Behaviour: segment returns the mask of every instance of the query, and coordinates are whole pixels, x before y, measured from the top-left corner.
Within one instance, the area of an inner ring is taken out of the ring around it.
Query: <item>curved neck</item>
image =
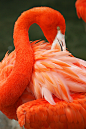
[[[15,47],[20,44],[23,43],[25,45],[27,45],[29,42],[28,31],[30,26],[34,23],[38,24],[42,30],[45,36],[50,43],[52,43],[57,33],[57,26],[60,26],[60,30],[61,28],[63,35],[65,32],[65,21],[62,15],[57,11],[48,7],[37,7],[33,8],[29,10],[22,13],[21,16],[20,16],[15,24],[14,31],[14,43]]]
[[[21,15],[15,23],[14,30],[14,36],[13,34],[14,40],[14,44],[16,49],[20,47],[18,46],[22,44],[22,46],[26,46],[29,45],[29,40],[28,31],[30,26],[34,23],[35,19],[33,15],[32,16],[33,12],[32,14],[29,10],[25,12],[21,14]]]

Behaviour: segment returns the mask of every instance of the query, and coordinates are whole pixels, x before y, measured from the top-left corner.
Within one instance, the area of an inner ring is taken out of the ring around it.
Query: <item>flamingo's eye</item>
[[[60,30],[60,27],[58,25],[57,30]]]

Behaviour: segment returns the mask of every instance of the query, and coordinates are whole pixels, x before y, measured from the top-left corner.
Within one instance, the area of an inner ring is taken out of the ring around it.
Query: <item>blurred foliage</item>
[[[84,22],[80,19],[79,20],[76,13],[75,4],[75,0],[41,0],[0,0],[0,60],[3,58],[5,53],[9,50],[10,53],[14,48],[13,41],[13,30],[14,24],[20,14],[24,11],[29,9],[33,7],[42,6],[47,6],[55,9],[61,12],[63,15],[66,21],[66,33],[65,35],[67,47],[70,52],[75,56],[86,60],[85,54],[86,56],[86,43],[85,45],[86,35],[84,26]],[[30,40],[42,39],[46,39],[45,38],[43,34],[43,33],[38,25],[34,24],[30,27],[29,33],[30,37]]]

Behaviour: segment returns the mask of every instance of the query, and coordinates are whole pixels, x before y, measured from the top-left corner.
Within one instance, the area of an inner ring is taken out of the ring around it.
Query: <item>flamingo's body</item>
[[[40,7],[38,8],[34,8],[22,14],[17,21],[15,25],[14,32],[14,38],[15,50],[11,54],[7,54],[3,60],[0,64],[0,84],[1,88],[0,89],[0,110],[5,114],[11,119],[18,119],[21,126],[25,125],[25,128],[30,129],[30,127],[36,129],[41,128],[55,129],[60,128],[64,129],[77,128],[82,127],[82,129],[86,128],[86,71],[86,61],[73,57],[67,50],[63,49],[64,45],[64,40],[60,41],[59,39],[57,40],[58,36],[58,32],[65,34],[65,21],[63,17],[59,12],[47,7]],[[35,41],[29,44],[28,32],[30,25],[34,23],[35,22],[40,26],[49,42],[50,43],[44,43],[44,41]],[[13,83],[7,81],[12,78]],[[58,25],[60,27],[60,31],[57,30]],[[27,50],[23,52],[23,48]],[[16,109],[17,111],[17,117],[16,116]],[[14,79],[17,77],[19,79]],[[52,13],[52,18],[51,16]]]
[[[86,0],[77,0],[75,4],[76,9],[78,17],[78,18],[82,18],[86,23]]]

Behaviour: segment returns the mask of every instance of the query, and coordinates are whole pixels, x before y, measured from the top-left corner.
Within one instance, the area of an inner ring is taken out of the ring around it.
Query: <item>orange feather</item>
[[[77,0],[75,4],[76,9],[78,17],[78,18],[82,18],[84,21],[85,23],[86,21],[86,0]]]

